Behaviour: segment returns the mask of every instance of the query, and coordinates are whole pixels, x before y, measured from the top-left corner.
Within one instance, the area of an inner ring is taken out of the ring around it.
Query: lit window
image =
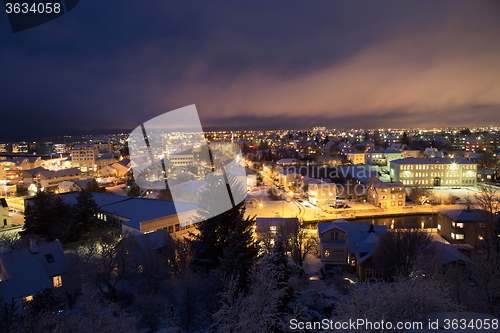
[[[437,224],[437,229],[440,230],[441,230],[441,224]]]
[[[456,234],[456,239],[459,240],[463,240],[464,238],[464,234]]]
[[[53,284],[54,288],[57,288],[62,286],[62,281],[61,276],[57,276],[53,277]]]
[[[451,238],[454,239],[455,239],[455,233],[451,233]]]
[[[329,250],[325,250],[324,256],[327,257],[331,256],[330,255],[330,251]]]

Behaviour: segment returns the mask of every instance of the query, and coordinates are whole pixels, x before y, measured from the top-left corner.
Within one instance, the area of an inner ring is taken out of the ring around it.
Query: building
[[[405,186],[426,187],[440,186],[467,187],[476,185],[477,171],[477,164],[464,158],[407,158],[392,161],[390,164],[390,177],[395,181],[401,181]]]
[[[478,168],[477,171],[477,182],[484,182],[488,183],[489,182],[493,182],[497,179],[496,175],[496,171],[495,169],[487,168]]]
[[[71,151],[72,167],[80,169],[84,173],[97,171],[97,165],[96,161],[97,161],[99,152],[98,148],[93,145],[87,144],[80,145],[75,145]]]
[[[279,228],[284,226],[287,228],[298,228],[299,223],[298,218],[287,218],[277,217],[265,218],[257,217],[256,222],[255,233],[263,233],[270,232],[275,235],[278,231]]]
[[[19,185],[23,183],[22,171],[31,169],[39,167],[42,165],[42,161],[40,157],[34,157],[19,157],[9,160],[0,160],[0,185]]]
[[[94,179],[92,178],[88,178],[86,179],[71,181],[63,181],[58,187],[57,192],[60,193],[64,193],[76,191],[81,191],[86,188],[86,186]]]
[[[5,198],[0,198],[0,214],[1,224],[2,228],[7,228],[11,226],[12,226],[12,218],[9,213],[9,208]]]
[[[324,205],[330,204],[334,204],[336,201],[336,184],[329,179],[320,180],[318,179],[311,179],[308,186],[308,190],[309,202],[314,205],[320,207]]]
[[[42,244],[37,244],[35,239],[31,239],[31,243],[30,247],[23,248],[0,253],[0,296],[4,302],[13,302],[24,306],[27,302],[31,301],[36,293],[42,291],[46,288],[53,288],[56,293],[60,293],[66,291],[78,292],[80,288],[78,280],[72,272],[65,254],[58,240]]]
[[[383,167],[388,167],[393,160],[402,159],[404,158],[404,152],[396,150],[373,150],[366,152],[366,163],[372,165],[377,165]]]
[[[39,188],[43,188],[49,190],[54,190],[64,181],[73,181],[81,179],[82,172],[76,168],[72,168],[68,169],[63,169],[55,171],[48,170],[44,169],[42,170],[38,170],[33,176],[33,184]]]
[[[468,209],[443,210],[439,212],[437,230],[438,228],[438,234],[452,244],[467,244],[471,246],[476,247],[480,241],[487,237],[487,227],[485,222],[486,212],[476,209],[466,208]]]
[[[401,208],[405,207],[406,201],[406,195],[405,186],[400,182],[387,182],[375,181],[370,183],[367,188],[366,198],[368,202],[371,202],[374,206],[390,210],[390,209]]]
[[[379,237],[388,230],[385,225],[375,226],[366,222],[351,222],[341,219],[331,222],[320,222],[317,224],[318,240],[318,249],[324,272],[334,267],[339,267],[347,271],[355,273],[358,278],[362,281],[367,280],[377,280],[383,278],[383,271],[376,268],[371,257],[374,248]]]
[[[403,151],[404,155],[404,158],[411,158],[409,157],[415,158],[419,158],[421,153],[420,150],[405,150]]]
[[[131,161],[128,159],[124,159],[124,160],[110,164],[106,166],[105,166],[99,170],[99,175],[102,177],[116,177],[118,178],[123,177],[129,172],[131,165]]]
[[[98,213],[97,217],[105,223],[121,229],[124,233],[128,234],[134,232],[147,233],[159,230],[167,230],[172,237],[189,237],[189,233],[196,233],[194,225],[181,225],[181,221],[189,221],[191,216],[196,216],[197,204],[193,203],[173,201],[142,198],[115,195],[106,193],[93,193],[93,197],[98,205]],[[75,205],[78,192],[61,193],[60,196],[67,204]],[[25,199],[25,206],[31,204],[32,199]]]
[[[174,153],[169,155],[168,158],[172,163],[174,168],[175,167],[186,167],[194,164],[194,157],[193,153],[184,151],[182,152]]]
[[[279,182],[280,185],[285,187],[287,189],[291,186],[297,186],[298,188],[298,183],[301,178],[301,174],[297,172],[295,168],[290,168],[288,169],[283,169],[278,172]]]
[[[351,161],[351,163],[355,165],[360,164],[365,164],[365,153],[361,152],[348,152],[346,155],[347,160]]]

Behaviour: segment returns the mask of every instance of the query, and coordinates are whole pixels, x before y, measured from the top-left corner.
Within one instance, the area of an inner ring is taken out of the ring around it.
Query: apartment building
[[[390,177],[395,181],[400,181],[406,186],[430,187],[437,186],[452,186],[456,187],[467,186],[475,186],[477,177],[477,164],[464,158],[407,158],[392,161],[390,164]]]
[[[84,173],[97,171],[97,163],[98,155],[99,151],[97,146],[86,144],[81,145],[75,145],[71,151],[72,166],[79,169]]]

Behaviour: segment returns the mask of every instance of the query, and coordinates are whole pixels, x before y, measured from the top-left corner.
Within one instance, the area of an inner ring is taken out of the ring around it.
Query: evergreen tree
[[[97,218],[98,206],[93,198],[93,194],[86,190],[81,190],[76,198],[77,202],[73,208],[73,214],[76,223],[75,227],[73,231],[77,233],[76,238],[78,238],[83,233],[91,232],[100,228],[102,224],[98,218]]]
[[[90,192],[99,193],[103,193],[106,191],[104,187],[100,187],[96,180],[94,179],[93,179],[85,186],[85,190]]]
[[[53,241],[58,237],[61,241],[65,240],[73,224],[71,217],[71,208],[62,200],[60,196],[56,196],[43,192],[38,192],[36,196],[32,198],[32,203],[28,204],[25,211],[25,225],[24,223],[22,234],[27,235],[38,235],[45,238],[49,241]]]
[[[298,267],[294,265],[290,265],[286,250],[285,245],[281,236],[278,233],[275,238],[275,242],[270,255],[266,256],[263,260],[263,263],[267,272],[276,278],[276,288],[284,291],[279,300],[280,301],[279,312],[286,312],[286,307],[289,302],[293,300],[293,289],[289,285],[289,279],[299,271]]]
[[[275,238],[275,242],[273,247],[271,253],[262,260],[267,270],[274,272],[277,282],[277,287],[281,289],[288,287],[288,279],[294,275],[294,268],[290,265],[284,244],[281,236],[278,234]]]
[[[129,196],[139,197],[141,194],[139,186],[136,184],[132,184],[130,187],[130,188],[127,193],[128,197]]]
[[[223,251],[224,255],[223,259],[221,261],[221,270],[228,275],[233,275],[238,277],[238,289],[243,290],[249,286],[249,276],[250,270],[254,262],[258,255],[259,249],[253,235],[253,227],[255,224],[255,218],[245,217],[244,218],[245,206],[241,206],[240,213],[232,223],[234,225],[234,229],[232,232],[226,239],[227,244]]]
[[[231,275],[236,274],[241,275],[239,282],[242,287],[246,286],[249,266],[254,262],[258,252],[256,243],[253,237],[253,226],[256,218],[245,217],[245,201],[237,202],[232,208],[216,216],[212,217],[214,213],[220,209],[220,198],[227,195],[228,188],[220,175],[206,176],[206,189],[200,193],[200,202],[198,212],[198,217],[205,220],[196,224],[198,232],[193,238],[193,245],[194,253],[192,266],[195,271],[207,273],[214,269],[222,267],[222,271]],[[238,183],[236,177],[228,175],[228,183],[232,185],[231,190],[233,198],[245,198],[243,184]]]

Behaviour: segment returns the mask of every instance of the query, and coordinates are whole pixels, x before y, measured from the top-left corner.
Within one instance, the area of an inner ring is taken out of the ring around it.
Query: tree
[[[237,217],[234,222],[234,229],[231,234],[227,237],[227,245],[223,251],[224,256],[221,261],[221,271],[229,275],[234,275],[238,277],[238,287],[243,290],[246,289],[249,284],[249,273],[253,263],[257,257],[259,250],[259,248],[254,238],[254,232],[253,227],[255,224],[255,218],[248,217],[244,217],[244,207],[243,210]]]
[[[290,253],[291,257],[295,264],[302,268],[305,258],[308,254],[317,253],[317,243],[316,238],[304,229],[299,226],[296,220],[291,219],[285,221],[282,225],[278,226],[278,232],[283,240],[285,248]]]
[[[71,230],[74,224],[71,215],[71,207],[63,201],[60,196],[46,193],[41,191],[36,196],[32,198],[32,203],[28,204],[25,211],[25,223],[23,227],[22,235],[39,235],[49,241],[53,241],[57,238],[61,240],[61,242],[65,242],[68,235],[72,233]]]
[[[236,202],[233,207],[215,216],[214,215],[222,209],[220,199],[221,198],[227,197],[228,187],[222,176],[214,175],[212,176],[207,176],[205,188],[199,195],[199,206],[197,210],[197,219],[202,221],[195,224],[198,233],[193,235],[193,244],[194,254],[192,265],[195,271],[199,271],[208,272],[216,268],[220,267],[221,260],[224,256],[224,251],[228,246],[230,240],[234,243],[231,252],[237,247],[236,245],[239,241],[248,244],[240,248],[247,250],[251,253],[255,253],[254,246],[248,237],[255,223],[255,217],[251,218],[244,218],[246,207],[244,200],[240,202]],[[245,197],[245,190],[233,175],[227,175],[227,182],[232,190],[232,197],[241,199]],[[231,236],[236,230],[244,237],[239,240],[237,235]]]
[[[500,209],[500,194],[498,190],[489,187],[484,185],[478,185],[478,192],[474,193],[475,201],[474,203],[469,200],[468,204],[470,208],[476,209],[481,218],[481,221],[477,221],[484,227],[484,236],[495,235],[495,227],[498,220]]]
[[[361,318],[371,322],[380,321],[381,318],[386,322],[420,321],[423,315],[439,312],[454,312],[463,310],[463,307],[458,304],[450,294],[445,285],[436,280],[419,277],[414,279],[402,278],[392,284],[384,283],[373,283],[365,282],[356,284],[356,288],[353,288],[349,298],[342,298],[337,305],[338,321],[355,321]]]
[[[90,180],[85,187],[85,190],[89,192],[99,193],[103,193],[106,192],[106,191],[104,187],[100,187],[96,180],[94,179]]]
[[[100,291],[105,297],[114,302],[119,301],[125,294],[118,289],[119,283],[126,278],[130,270],[128,269],[130,265],[130,258],[127,254],[125,243],[121,242],[121,237],[118,233],[112,232],[104,232],[96,236],[96,239],[83,247],[78,248],[78,254],[80,261],[82,270],[90,283]]]
[[[284,291],[277,287],[277,283],[274,274],[270,273],[261,267],[253,266],[251,273],[251,284],[247,295],[241,293],[237,286],[238,284],[237,278],[233,276],[224,281],[224,290],[221,294],[221,300],[222,306],[214,315],[220,331],[225,333],[240,332],[271,332],[273,328],[277,326],[279,322],[279,311],[280,299],[283,295]]]
[[[379,238],[373,252],[373,259],[376,265],[382,269],[386,278],[393,280],[397,275],[404,276],[408,276],[411,272],[417,256],[427,245],[431,243],[431,235],[420,229],[394,229],[382,234]]]
[[[138,197],[142,194],[141,193],[140,189],[138,185],[134,183],[135,184],[132,184],[128,190],[127,195],[127,196],[131,196]]]
[[[82,233],[86,233],[94,231],[101,228],[103,226],[101,222],[97,217],[98,209],[98,205],[93,198],[93,194],[89,191],[83,190],[78,193],[76,199],[77,203],[73,206],[73,214],[76,224],[74,230],[77,234],[75,235],[75,239],[78,239]]]

